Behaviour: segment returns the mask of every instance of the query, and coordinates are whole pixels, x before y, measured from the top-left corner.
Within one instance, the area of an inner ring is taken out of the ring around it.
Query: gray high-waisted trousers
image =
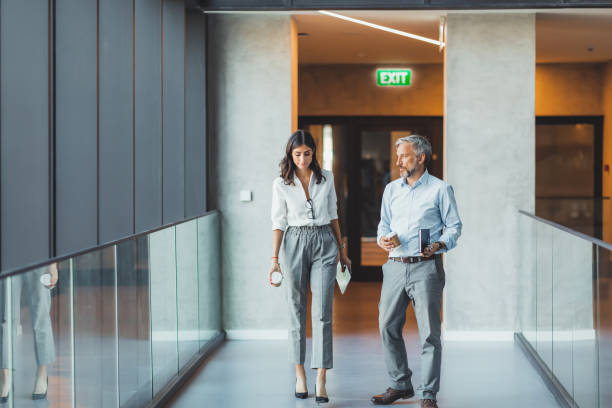
[[[440,316],[442,291],[445,284],[445,276],[441,258],[438,254],[433,260],[410,264],[390,260],[383,265],[383,283],[379,307],[379,326],[382,339],[384,356],[392,388],[402,390],[412,389],[411,379],[412,373],[408,366],[407,354],[402,334],[408,305],[412,301],[417,322],[422,351],[421,356],[421,384],[417,390],[421,399],[436,399],[436,395],[439,390],[442,346],[441,341],[441,321]]]
[[[312,323],[312,342],[313,346],[311,362],[311,368],[332,368],[333,364],[332,345],[332,309],[338,250],[338,246],[330,225],[315,227],[289,227],[284,235],[282,247],[283,251],[282,266],[289,316],[289,360],[295,364],[304,364],[305,356],[307,301],[309,285],[312,293],[311,315]]]
[[[41,268],[19,275],[0,280],[0,368],[9,368],[9,338],[12,334],[9,329],[10,324],[14,333],[20,320],[21,301],[22,295],[29,311],[34,338],[35,357],[38,366],[49,364],[55,360],[55,353],[52,326],[50,315],[51,299],[50,290],[40,282],[40,277],[49,271],[45,268]],[[12,307],[12,316],[9,315],[9,311]],[[11,299],[11,308],[9,308],[9,299]]]

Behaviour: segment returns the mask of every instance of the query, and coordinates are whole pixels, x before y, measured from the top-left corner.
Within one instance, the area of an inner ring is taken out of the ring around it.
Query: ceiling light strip
[[[443,42],[435,40],[425,37],[390,28],[376,24],[361,20],[349,17],[335,13],[323,10],[319,10],[319,13],[340,19],[363,25],[373,28],[392,33],[402,36],[422,41],[439,46],[444,46]]]

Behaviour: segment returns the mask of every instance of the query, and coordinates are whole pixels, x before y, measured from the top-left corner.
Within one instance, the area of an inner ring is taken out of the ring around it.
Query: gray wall
[[[271,256],[271,230],[270,211],[272,182],[279,172],[278,164],[291,131],[291,24],[289,15],[210,15],[209,20],[209,36],[215,40],[209,44],[209,117],[214,145],[213,149],[215,180],[211,180],[211,195],[216,198],[216,207],[221,211],[223,290],[223,316],[225,329],[286,329],[283,291],[270,286],[266,278]],[[246,203],[239,200],[240,189],[253,190],[253,201]]]
[[[93,0],[20,1],[0,0],[0,156],[1,178],[0,194],[1,268],[7,269],[93,246],[201,213],[206,209],[206,165],[205,64],[206,21],[204,15],[185,10],[184,0],[111,0],[100,2]]]
[[[11,1],[3,0],[0,4],[0,182],[0,212],[2,268],[11,267],[48,256],[50,240],[50,185],[49,164],[50,138],[49,51],[47,42],[48,24],[48,2],[40,0],[32,1]]]
[[[535,115],[534,111],[535,51],[535,19],[533,14],[504,14],[448,15],[448,32],[445,65],[445,152],[447,181],[453,185],[464,227],[458,246],[447,255],[447,281],[445,311],[445,324],[448,330],[486,330],[511,331],[515,329],[516,317],[516,290],[520,260],[519,209],[534,212],[535,178]]]

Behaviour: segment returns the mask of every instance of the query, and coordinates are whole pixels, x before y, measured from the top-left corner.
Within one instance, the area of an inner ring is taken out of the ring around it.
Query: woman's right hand
[[[272,275],[275,271],[276,272],[282,273],[279,264],[275,262],[273,262],[268,273],[268,279],[271,285],[277,287],[279,287],[281,283],[280,282],[276,284],[272,282]]]

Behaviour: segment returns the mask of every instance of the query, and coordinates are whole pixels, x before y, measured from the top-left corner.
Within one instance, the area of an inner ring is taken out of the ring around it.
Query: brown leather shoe
[[[420,400],[420,407],[423,408],[438,408],[438,406],[435,400],[429,399],[424,399]]]
[[[402,399],[407,399],[413,397],[415,394],[413,389],[403,390],[396,390],[392,388],[388,388],[383,394],[375,395],[371,398],[371,402],[375,405],[385,405],[390,404],[401,398]]]

